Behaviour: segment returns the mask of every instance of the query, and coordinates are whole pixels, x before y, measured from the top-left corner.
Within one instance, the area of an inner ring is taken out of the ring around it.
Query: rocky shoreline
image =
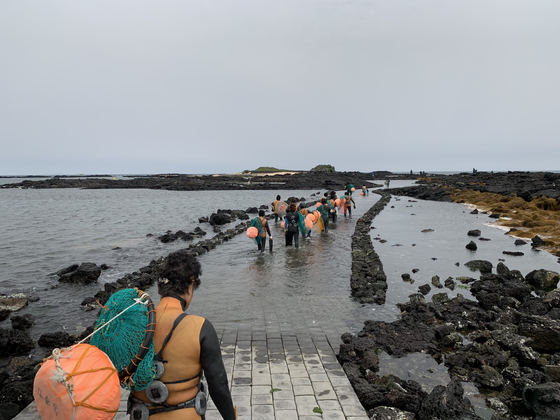
[[[535,270],[525,276],[515,270],[510,270],[501,262],[494,272],[481,273],[479,280],[473,282],[470,289],[477,301],[467,300],[460,295],[450,300],[445,292],[434,295],[431,302],[426,302],[422,294],[412,294],[408,303],[398,305],[401,312],[401,319],[390,323],[379,321],[367,321],[358,335],[345,334],[340,348],[339,359],[362,403],[373,419],[387,419],[381,415],[390,406],[393,417],[397,412],[403,418],[426,420],[436,418],[480,419],[463,396],[461,381],[475,383],[481,394],[488,396],[487,403],[495,412],[493,419],[530,419],[539,414],[543,418],[560,418],[560,317],[560,291],[556,288],[560,274],[543,270]],[[409,353],[428,353],[439,363],[444,363],[453,381],[446,387],[438,386],[428,395],[417,382],[388,375],[379,377],[379,352],[385,352],[395,357],[402,357]],[[489,261],[479,267],[493,266]],[[441,394],[447,394],[447,399],[443,402]]]
[[[457,189],[500,194],[506,196],[514,194],[527,201],[544,196],[557,200],[560,204],[560,173],[542,172],[504,172],[498,173],[478,172],[474,174],[467,173],[450,175],[431,175],[424,177],[418,177],[418,186],[401,188],[395,188],[389,189],[393,195],[402,195],[427,200],[452,202],[453,190]]]
[[[235,174],[237,175],[168,175],[146,176],[124,179],[103,179],[95,178],[79,179],[56,177],[45,180],[32,181],[28,180],[18,183],[0,185],[0,188],[31,188],[38,189],[61,188],[104,189],[153,189],[175,191],[204,191],[227,190],[282,190],[319,189],[342,190],[346,183],[351,183],[359,190],[365,181],[374,179],[371,173],[353,172],[340,172],[310,171],[291,174],[284,173],[265,175]],[[385,172],[378,172],[375,179],[382,179],[391,173]],[[408,176],[402,175],[403,180]]]
[[[558,272],[535,270],[525,275],[500,263],[494,268],[492,262],[476,260],[465,264],[481,273],[479,279],[464,279],[476,301],[466,299],[461,295],[451,299],[444,292],[434,295],[431,302],[425,302],[424,293],[411,294],[409,303],[399,304],[401,319],[393,322],[367,321],[359,334],[344,334],[338,357],[369,417],[378,420],[401,419],[413,420],[452,419],[480,419],[469,400],[465,397],[462,382],[474,383],[493,412],[492,420],[511,419],[560,419],[560,291],[556,288],[560,278]],[[457,190],[473,190],[509,196],[513,193],[527,200],[552,198],[560,202],[557,186],[552,182],[560,179],[560,174],[541,173],[537,174],[513,173],[445,176],[421,180],[423,185],[387,190],[394,194],[430,200],[451,202]],[[452,381],[446,386],[438,385],[428,394],[417,381],[390,375],[379,376],[379,355],[382,351],[398,359],[412,353],[425,353],[446,366]],[[383,279],[382,266],[366,234],[372,219],[368,217],[357,223],[353,251],[353,278],[359,278],[356,298],[362,302],[384,303],[384,290],[380,293],[374,290],[375,281],[363,287],[365,278],[373,279],[367,268],[375,272],[378,280]],[[380,201],[367,213],[373,215],[386,205]],[[419,286],[419,291],[429,291],[430,284]],[[368,263],[364,268],[364,255],[370,255]],[[431,282],[441,288],[438,277]]]

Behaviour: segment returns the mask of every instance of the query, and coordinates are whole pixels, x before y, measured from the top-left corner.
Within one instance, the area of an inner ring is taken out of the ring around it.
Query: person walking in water
[[[390,180],[388,179],[387,178],[385,182],[386,188],[389,188]]]
[[[253,219],[251,223],[251,227],[256,227],[258,231],[258,234],[256,239],[258,248],[261,252],[264,252],[266,245],[266,237],[268,233],[270,239],[272,239],[271,232],[267,220],[264,216],[265,216],[264,210],[259,210],[259,216]]]
[[[336,223],[337,217],[337,208],[336,201],[337,197],[335,191],[331,191],[330,194],[330,198],[327,199],[327,203],[331,209],[330,216],[333,223]]]
[[[305,220],[307,216],[309,213],[308,209],[304,208],[302,208],[298,210],[298,212],[300,216],[299,227],[300,225],[300,231],[302,235],[302,239],[309,238],[311,237],[311,229],[306,227],[305,224]]]
[[[321,200],[321,204],[317,207],[317,209],[321,215],[322,221],[323,219],[324,228],[324,232],[327,233],[328,232],[329,214],[330,208],[327,203],[327,200],[324,196]]]
[[[278,214],[276,208],[276,206],[281,199],[281,196],[277,194],[276,199],[272,204],[272,210],[274,213],[275,222],[277,222],[279,218],[281,218]]]
[[[362,188],[362,195],[366,196],[369,195],[369,190],[366,185],[363,185]]]
[[[349,195],[351,196],[353,192],[353,189],[355,189],[354,185],[349,183],[346,183],[345,187],[347,195]]]
[[[299,248],[299,228],[300,214],[297,210],[297,204],[293,201],[289,206],[289,208],[284,219],[285,237],[285,246],[292,246],[292,242],[295,242],[295,248]]]
[[[346,195],[341,198],[345,201],[343,201],[344,209],[344,216],[346,217],[347,210],[349,215],[350,217],[351,215],[352,203],[355,210],[355,203],[351,196],[350,195]]]

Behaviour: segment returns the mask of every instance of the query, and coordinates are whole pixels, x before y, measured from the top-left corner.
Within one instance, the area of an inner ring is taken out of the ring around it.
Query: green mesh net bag
[[[137,289],[123,289],[113,294],[102,308],[101,313],[95,326],[96,332],[89,342],[107,354],[117,370],[123,387],[133,391],[141,391],[148,387],[155,377],[156,369],[153,360],[155,354],[153,340],[153,335],[155,327],[155,315],[154,304],[147,294]]]

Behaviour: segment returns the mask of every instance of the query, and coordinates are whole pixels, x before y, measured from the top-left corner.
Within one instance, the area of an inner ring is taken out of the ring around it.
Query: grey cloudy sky
[[[305,170],[322,163],[333,164],[337,170],[447,171],[460,170],[560,170],[560,1],[474,0],[364,0],[197,0],[154,0],[37,1],[3,0],[0,6],[0,174],[153,173],[227,173],[264,166]]]

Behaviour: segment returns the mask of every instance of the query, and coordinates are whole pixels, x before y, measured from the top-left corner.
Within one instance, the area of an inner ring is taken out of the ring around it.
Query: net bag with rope
[[[91,339],[90,343],[105,352],[116,368],[124,388],[134,391],[142,391],[148,387],[156,375],[156,365],[152,362],[155,355],[153,340],[153,334],[155,330],[155,311],[153,302],[147,294],[137,289],[123,289],[113,294],[103,307],[94,330],[101,329]]]
[[[48,358],[36,374],[33,386],[33,394],[37,409],[43,420],[108,420],[113,418],[118,411],[121,395],[117,371],[107,356],[100,350],[94,346],[86,344],[79,344],[69,348],[61,349],[54,349],[53,355]]]
[[[35,377],[33,385],[33,393],[38,412],[44,420],[108,420],[113,419],[118,410],[121,396],[120,383],[129,389],[144,389],[152,382],[156,372],[153,362],[154,352],[152,339],[155,325],[155,312],[153,303],[147,294],[135,289],[125,289],[112,295],[97,322],[94,332],[77,344],[68,348],[54,349],[51,356],[45,360]],[[91,338],[91,345],[83,343]]]
[[[288,204],[282,201],[280,201],[276,204],[275,208],[275,212],[281,217],[285,217],[288,209]]]

